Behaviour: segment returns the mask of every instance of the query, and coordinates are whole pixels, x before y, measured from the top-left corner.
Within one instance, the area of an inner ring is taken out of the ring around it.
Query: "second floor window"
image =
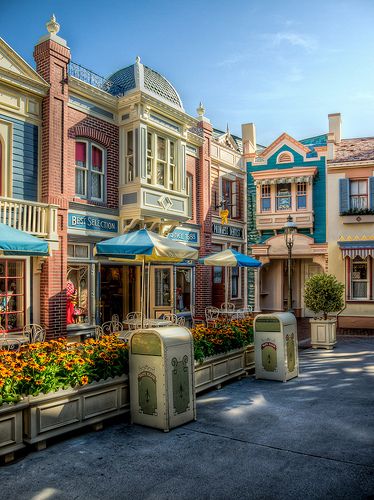
[[[359,210],[368,208],[368,183],[366,179],[364,180],[350,180],[350,208]]]
[[[177,148],[177,143],[170,139],[148,132],[147,137],[147,183],[165,187],[166,188],[174,191],[178,189],[177,176],[177,156],[176,152]]]
[[[292,208],[291,188],[291,184],[289,183],[285,183],[283,184],[277,184],[276,199],[276,210],[291,210]]]
[[[188,212],[187,214],[191,220],[193,217],[193,177],[191,174],[187,174],[186,191],[186,193],[188,197],[188,204],[187,206]]]
[[[76,194],[78,196],[89,200],[98,201],[104,201],[104,177],[105,173],[104,160],[105,155],[103,149],[99,146],[89,142],[83,141],[76,141],[76,147],[75,160],[76,170],[75,174]]]
[[[225,203],[225,208],[229,209],[229,218],[235,219],[240,218],[240,214],[239,191],[240,189],[239,180],[235,181],[223,178],[222,181],[222,193],[223,199]]]
[[[297,210],[303,210],[307,208],[307,184],[304,182],[299,182],[301,183],[297,183],[296,198],[297,198],[296,203],[297,201]]]
[[[271,210],[271,186],[268,184],[264,184],[262,185],[261,186],[261,212],[266,212]]]

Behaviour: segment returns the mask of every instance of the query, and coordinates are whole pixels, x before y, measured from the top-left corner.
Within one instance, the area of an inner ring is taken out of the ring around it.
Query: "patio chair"
[[[128,326],[128,330],[135,330],[141,327],[141,313],[139,312],[131,312],[127,314],[125,322]]]
[[[22,332],[23,336],[27,339],[28,343],[31,343],[44,342],[46,337],[46,333],[45,329],[41,326],[37,324],[28,324],[23,327],[23,331]]]
[[[207,326],[214,325],[219,319],[220,310],[216,307],[210,306],[212,307],[209,307],[205,308],[205,312],[206,324]]]
[[[186,322],[186,318],[183,316],[181,316],[177,318],[177,325],[180,326],[185,326]]]
[[[120,322],[106,321],[108,322],[105,322],[101,325],[103,332],[104,335],[111,335],[115,333],[122,332],[124,328],[122,323]]]
[[[13,338],[2,338],[1,336],[0,341],[0,350],[15,351],[19,351],[21,346],[21,342],[19,339]]]
[[[113,314],[111,320],[111,321],[115,323],[119,323],[120,322],[119,317],[119,315],[117,314]]]
[[[104,334],[102,326],[98,325],[95,327],[94,336],[95,340],[99,340]]]
[[[165,313],[164,315],[163,313],[162,319],[169,321],[170,321],[174,324],[179,324],[177,323],[178,319],[177,315],[173,313]]]
[[[194,327],[198,324],[204,324],[204,320],[196,317],[196,310],[194,305],[191,305],[190,309],[191,313],[191,319],[192,327]]]
[[[233,311],[235,310],[235,304],[229,302],[225,302],[221,304],[221,308],[222,310]]]

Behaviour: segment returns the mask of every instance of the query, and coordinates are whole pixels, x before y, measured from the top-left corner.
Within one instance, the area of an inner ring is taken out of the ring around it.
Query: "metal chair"
[[[191,305],[190,307],[191,315],[191,319],[192,327],[194,327],[198,324],[204,324],[204,320],[196,317],[196,310],[194,305]]]
[[[235,310],[235,304],[229,302],[225,302],[221,304],[221,309],[229,311],[231,311]]]
[[[19,339],[13,338],[0,338],[0,350],[15,351],[19,351],[21,346],[21,342]]]
[[[108,322],[104,322],[101,326],[104,335],[111,335],[115,333],[122,332],[124,329],[123,324],[120,322],[106,321]]]
[[[31,343],[44,342],[46,337],[46,333],[45,329],[41,326],[37,324],[28,324],[23,327],[22,335],[28,340],[28,343]]]
[[[219,318],[220,310],[216,307],[210,306],[212,307],[209,307],[205,308],[205,312],[206,324],[207,326],[212,325],[213,325],[217,322]]]
[[[111,320],[111,321],[115,323],[119,323],[120,322],[119,317],[119,315],[117,314],[113,314]]]
[[[94,336],[95,340],[99,340],[104,334],[103,329],[100,325],[98,325],[95,327]]]
[[[141,313],[139,312],[131,312],[127,314],[125,322],[128,326],[129,331],[130,330],[135,330],[141,327]]]
[[[162,319],[164,319],[173,323],[173,324],[177,324],[177,322],[178,318],[176,314],[172,313],[165,313],[162,315]]]
[[[186,322],[186,318],[183,316],[181,316],[177,318],[177,325],[180,326],[185,326]]]

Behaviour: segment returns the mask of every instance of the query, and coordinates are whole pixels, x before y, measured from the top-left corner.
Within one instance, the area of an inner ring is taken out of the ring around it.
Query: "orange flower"
[[[88,376],[83,376],[81,379],[81,384],[84,385],[88,384]]]

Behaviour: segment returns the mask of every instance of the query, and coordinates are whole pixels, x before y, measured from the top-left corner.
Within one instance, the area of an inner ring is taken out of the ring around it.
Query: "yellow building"
[[[368,333],[374,331],[374,137],[369,137],[350,139],[341,139],[341,118],[340,114],[329,115],[328,155],[327,168],[327,224],[328,246],[328,267],[329,273],[334,274],[340,282],[345,283],[345,299],[346,307],[339,315],[338,328]]]

